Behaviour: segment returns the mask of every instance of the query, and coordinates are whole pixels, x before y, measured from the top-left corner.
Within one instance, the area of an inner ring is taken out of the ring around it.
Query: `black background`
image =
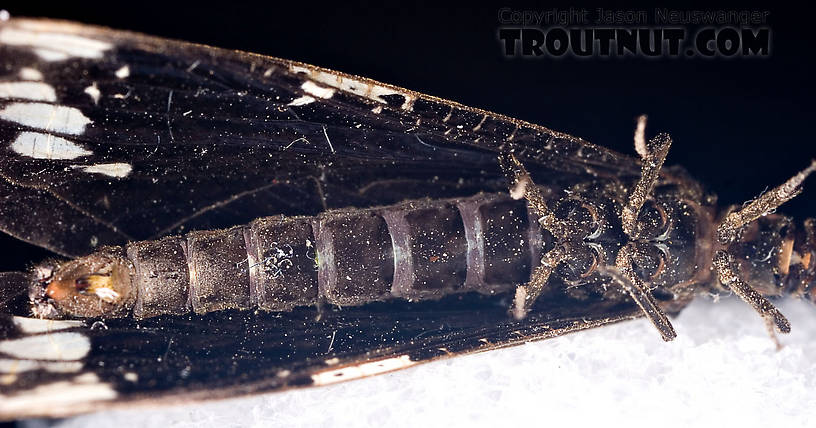
[[[813,17],[805,10],[779,4],[759,6],[740,4],[722,7],[709,5],[705,9],[743,9],[770,11],[768,23],[773,33],[770,58],[590,58],[536,59],[504,58],[498,36],[498,9],[596,8],[587,4],[544,4],[524,6],[505,2],[478,8],[415,6],[352,5],[339,2],[329,5],[295,2],[243,5],[233,1],[210,5],[128,2],[129,8],[109,3],[3,4],[15,16],[43,16],[66,19],[294,59],[371,78],[537,123],[630,154],[635,117],[645,112],[650,117],[647,133],[670,132],[675,142],[666,164],[681,164],[719,196],[722,204],[741,203],[805,168],[816,155],[811,130],[816,119],[814,105]],[[779,210],[799,218],[816,215],[816,178],[806,183],[805,192]],[[18,257],[7,256],[0,270],[18,269],[33,256],[15,251]],[[7,240],[0,243],[6,249],[11,248]],[[639,6],[651,13],[653,6]],[[694,9],[675,4],[676,9]]]

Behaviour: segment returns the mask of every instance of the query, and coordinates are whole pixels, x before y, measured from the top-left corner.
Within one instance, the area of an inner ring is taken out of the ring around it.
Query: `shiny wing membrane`
[[[301,387],[326,385],[410,367],[416,364],[450,356],[489,350],[551,337],[640,316],[632,307],[558,305],[536,311],[522,322],[510,321],[505,306],[491,299],[471,295],[421,303],[394,302],[327,310],[318,321],[313,310],[301,308],[291,312],[215,313],[204,316],[151,318],[137,323],[123,318],[101,322],[49,321],[17,317],[0,317],[0,334],[4,335],[7,350],[14,345],[62,347],[48,356],[48,360],[31,360],[29,351],[0,391],[0,420],[28,416],[61,416],[140,403],[164,405]]]
[[[119,244],[197,229],[223,227],[274,214],[313,215],[330,208],[383,205],[410,198],[468,196],[480,191],[506,190],[496,157],[501,150],[513,150],[539,182],[565,185],[585,177],[636,177],[640,170],[637,161],[573,137],[507,117],[366,79],[291,61],[64,22],[13,19],[0,25],[0,230],[64,256],[81,256],[104,244]],[[603,302],[551,301],[520,322],[508,318],[506,301],[468,294],[420,304],[385,302],[357,308],[325,308],[319,321],[310,307],[284,313],[221,312],[202,316],[163,317],[149,320],[47,321],[25,318],[24,274],[0,274],[3,313],[0,317],[0,420],[24,416],[55,416],[99,409],[135,401],[163,402],[221,397],[300,386],[318,385],[375,374],[454,354],[479,351],[554,336],[640,315],[633,307],[611,307]]]
[[[157,238],[173,232],[229,226],[272,214],[313,215],[328,208],[381,205],[418,197],[453,197],[506,188],[495,157],[500,150],[516,150],[540,183],[574,179],[574,175],[638,174],[638,165],[633,159],[543,127],[366,79],[291,61],[87,26],[49,21],[13,20],[0,24],[0,57],[2,64],[0,99],[0,139],[8,144],[0,153],[1,228],[11,235],[67,256],[85,255],[100,245]]]

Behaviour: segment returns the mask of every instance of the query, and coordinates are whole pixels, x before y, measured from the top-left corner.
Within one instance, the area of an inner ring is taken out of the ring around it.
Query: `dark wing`
[[[238,313],[227,311],[200,317],[157,318],[142,321],[116,320],[78,325],[79,321],[52,321],[0,317],[0,331],[6,338],[0,342],[0,370],[4,361],[14,361],[15,371],[0,374],[6,382],[0,391],[0,420],[23,417],[54,417],[141,403],[159,405],[229,397],[297,387],[325,385],[410,367],[416,364],[450,356],[483,351],[555,336],[641,316],[633,306],[559,304],[538,310],[522,322],[510,321],[504,304],[474,295],[427,303],[388,302],[353,308],[328,310],[316,322],[314,310],[302,309],[286,313]]]
[[[333,207],[382,205],[408,198],[462,196],[506,187],[495,157],[500,150],[514,150],[538,180],[554,186],[589,177],[637,176],[639,167],[631,158],[538,126],[370,80],[289,61],[98,28],[50,21],[14,20],[0,23],[0,158],[0,230],[63,255],[82,255],[100,245],[152,238],[189,229],[227,226],[272,214],[311,215]],[[344,309],[326,309],[320,321],[309,308],[287,313],[220,312],[204,316],[90,322],[37,320],[0,314],[0,418],[68,414],[139,401],[169,403],[178,400],[213,398],[334,382],[401,368],[453,354],[474,352],[558,335],[640,315],[633,307],[612,307],[606,302],[549,302],[519,323],[508,319],[503,301],[472,295],[416,305],[398,301]],[[26,277],[11,273],[0,275],[4,312],[24,314]]]
[[[580,177],[634,175],[640,171],[634,159],[542,127],[367,79],[291,61],[100,28],[53,21],[13,19],[0,25],[0,139],[5,145],[0,154],[0,228],[11,235],[67,256],[83,255],[100,245],[154,238],[186,230],[223,227],[274,214],[311,215],[333,207],[381,205],[416,197],[454,197],[505,189],[495,156],[500,150],[515,150],[538,181],[554,185]]]

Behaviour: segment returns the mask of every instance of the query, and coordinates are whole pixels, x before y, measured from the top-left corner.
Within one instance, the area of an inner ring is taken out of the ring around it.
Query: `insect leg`
[[[742,280],[740,275],[738,266],[734,262],[732,256],[723,250],[719,250],[714,254],[713,264],[718,276],[719,281],[730,289],[744,301],[748,303],[765,319],[773,321],[777,330],[783,333],[790,333],[790,323],[773,304]]]
[[[632,268],[632,247],[628,245],[621,248],[616,259],[616,268],[604,268],[599,270],[601,273],[610,277],[627,292],[646,316],[658,330],[664,341],[671,341],[676,337],[676,333],[672,325],[667,316],[659,306],[647,285],[637,276]]]
[[[717,229],[717,238],[721,244],[727,244],[733,242],[742,227],[762,216],[768,213],[799,194],[802,190],[802,184],[809,174],[816,171],[816,160],[813,160],[811,165],[788,180],[784,183],[770,191],[764,193],[741,208],[728,214],[725,218],[719,225]]]
[[[512,153],[506,153],[499,156],[499,160],[502,167],[510,182],[510,194],[512,198],[517,200],[523,198],[527,199],[528,205],[539,218],[538,221],[541,226],[558,238],[569,238],[574,230],[578,227],[567,220],[558,219],[554,214],[547,206],[546,202],[540,190],[533,182],[527,170]]]
[[[533,182],[528,172],[513,154],[508,153],[500,155],[499,160],[510,182],[510,193],[512,198],[517,199],[525,198],[529,207],[539,218],[539,224],[562,242],[567,241],[577,231],[577,226],[568,220],[559,219],[550,211],[540,190]],[[567,244],[563,244],[555,247],[543,256],[540,265],[533,270],[530,281],[526,284],[517,287],[511,312],[516,319],[523,319],[536,300],[541,294],[546,286],[550,276],[558,265],[569,258],[571,253]]]
[[[545,254],[541,261],[540,265],[535,268],[528,283],[517,287],[511,311],[514,317],[518,320],[523,319],[534,303],[543,291],[546,286],[550,276],[558,265],[569,258],[570,253],[567,247],[562,245],[554,248]]]
[[[621,219],[624,232],[630,236],[634,235],[639,211],[654,188],[661,168],[665,160],[672,141],[668,134],[659,134],[646,145],[645,136],[646,115],[638,117],[638,123],[635,135],[635,148],[642,160],[641,176],[628,196],[628,200],[621,212]]]
[[[744,226],[778,207],[785,202],[801,193],[804,180],[816,170],[816,159],[809,166],[776,188],[762,194],[739,209],[728,214],[717,227],[717,238],[720,244],[725,245],[735,241]],[[742,280],[738,266],[734,263],[733,256],[724,250],[719,250],[714,254],[713,265],[717,273],[719,281],[730,289],[743,300],[748,303],[767,321],[772,323],[779,332],[786,333],[790,332],[790,323],[773,304]]]

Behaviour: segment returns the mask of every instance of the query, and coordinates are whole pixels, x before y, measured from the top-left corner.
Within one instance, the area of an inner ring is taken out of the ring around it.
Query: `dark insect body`
[[[414,301],[436,299],[448,294],[472,291],[490,295],[507,291],[529,279],[531,266],[540,259],[542,234],[538,225],[529,223],[525,204],[500,194],[483,194],[472,198],[414,201],[382,208],[333,210],[315,217],[269,217],[258,219],[247,225],[224,230],[192,232],[185,236],[129,244],[126,248],[108,247],[93,256],[64,264],[48,282],[44,295],[46,304],[53,301],[56,308],[48,306],[41,311],[88,317],[133,315],[142,318],[167,314],[204,313],[226,309],[260,309],[284,312],[298,306],[325,303],[341,306],[359,305],[397,297]],[[35,293],[44,290],[37,285]]]
[[[1,416],[62,415],[158,397],[211,398],[334,382],[402,368],[444,356],[511,345],[646,315],[667,341],[676,336],[666,314],[679,312],[696,294],[732,291],[750,304],[778,331],[789,331],[789,323],[764,296],[795,294],[814,300],[816,234],[812,218],[800,224],[771,211],[797,194],[816,164],[740,208],[720,211],[714,198],[679,167],[662,168],[672,139],[662,133],[647,143],[644,117],[639,120],[634,142],[640,161],[545,128],[381,83],[295,62],[72,24],[32,20],[0,22],[0,60],[6,67],[0,86],[0,136],[11,143],[0,159],[0,228],[12,235],[76,260],[39,263],[30,274],[4,273],[0,346]],[[58,405],[39,395],[43,385],[93,393]],[[33,352],[44,341],[57,344],[60,352]],[[229,365],[212,361],[209,352],[232,357]]]

